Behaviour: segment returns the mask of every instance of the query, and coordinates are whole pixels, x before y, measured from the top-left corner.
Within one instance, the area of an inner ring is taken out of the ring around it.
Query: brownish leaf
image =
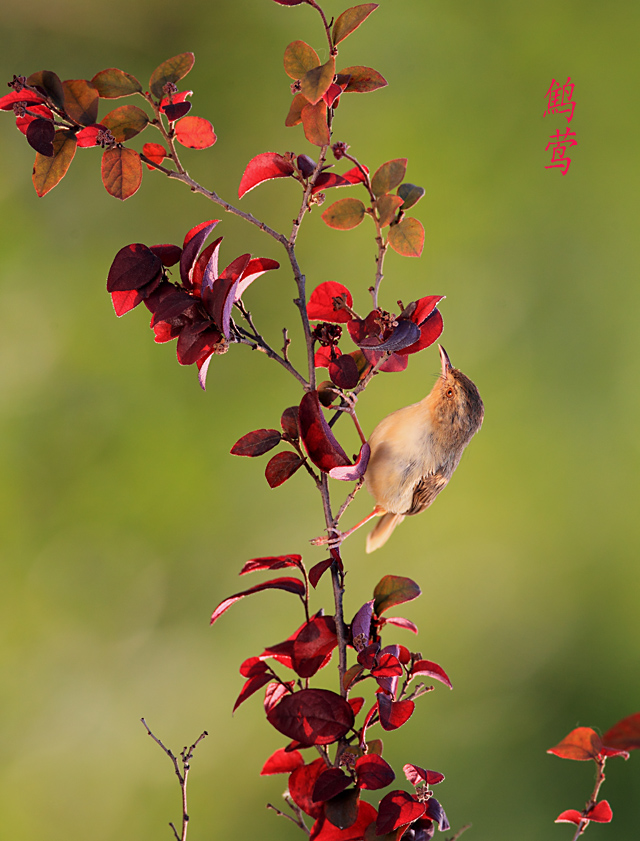
[[[112,149],[108,149],[103,153],[101,170],[103,183],[109,194],[121,200],[125,200],[135,194],[140,186],[142,179],[142,163],[139,155],[135,150],[123,147],[117,147]]]
[[[407,162],[407,158],[391,160],[381,165],[374,174],[371,180],[371,186],[373,193],[377,196],[381,196],[391,191],[401,184],[403,178],[406,172]]]
[[[302,111],[305,106],[309,104],[308,99],[300,93],[293,98],[289,111],[285,120],[285,126],[290,127],[300,124],[302,121]]]
[[[298,40],[292,42],[286,47],[284,55],[284,67],[285,71],[289,77],[295,80],[301,79],[312,69],[320,66],[320,60],[315,50],[303,41]]]
[[[322,220],[329,226],[335,229],[342,230],[348,230],[354,228],[362,222],[365,214],[365,204],[360,200],[352,197],[348,197],[335,202],[322,213]]]
[[[173,83],[175,84],[187,75],[194,65],[195,58],[193,52],[186,52],[175,56],[165,61],[156,68],[152,74],[149,83],[151,91],[160,101],[164,96],[163,86],[167,83]]]
[[[315,145],[320,146],[328,145],[330,141],[330,134],[327,122],[327,110],[324,101],[320,100],[316,105],[308,104],[302,108],[301,114],[304,133],[307,140]]]
[[[343,40],[363,23],[366,18],[379,6],[375,3],[368,3],[349,8],[338,17],[333,25],[332,38],[334,45],[336,45]]]
[[[424,229],[420,221],[412,217],[406,217],[390,228],[388,238],[389,243],[396,252],[404,256],[417,257],[421,255],[424,246],[425,234]]]
[[[64,95],[64,104],[65,110],[71,119],[85,126],[93,124],[97,121],[99,98],[98,92],[94,86],[86,80],[69,80],[62,83]]]
[[[339,76],[351,76],[345,90],[346,93],[351,92],[370,92],[386,86],[388,83],[380,73],[372,68],[361,66],[351,66],[339,71]]]
[[[138,134],[146,127],[149,122],[148,116],[144,110],[134,105],[124,105],[115,109],[108,113],[102,118],[101,123],[105,128],[109,129],[118,143],[125,142]]]
[[[77,144],[74,135],[65,130],[57,130],[53,142],[54,156],[47,156],[37,153],[33,170],[32,179],[37,195],[42,197],[58,184],[66,173],[75,154]]]
[[[386,194],[379,197],[376,203],[380,220],[381,227],[384,227],[390,224],[396,216],[398,210],[403,204],[403,198],[397,195],[390,195]]]
[[[327,62],[319,67],[315,67],[308,71],[301,80],[301,92],[310,103],[314,105],[321,99],[332,83],[335,72],[335,59],[332,55]]]
[[[130,95],[138,92],[142,92],[142,87],[140,83],[134,76],[116,68],[108,68],[96,74],[91,81],[101,98],[118,98]]]

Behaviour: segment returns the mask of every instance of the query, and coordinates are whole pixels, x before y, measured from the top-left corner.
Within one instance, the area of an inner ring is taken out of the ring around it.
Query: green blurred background
[[[363,534],[349,540],[347,615],[352,616],[384,573],[412,576],[424,593],[403,612],[421,626],[419,641],[403,630],[386,634],[445,666],[455,691],[437,685],[404,729],[386,736],[385,756],[398,768],[409,761],[446,773],[438,792],[454,828],[473,821],[468,838],[497,841],[570,838],[571,828],[552,824],[563,808],[581,808],[593,787],[592,763],[568,763],[544,753],[576,725],[605,729],[640,708],[638,529],[638,303],[638,4],[574,0],[538,3],[383,0],[374,16],[342,45],[340,65],[371,64],[387,77],[390,86],[371,95],[343,97],[334,134],[373,169],[389,158],[409,157],[408,179],[427,188],[416,213],[428,233],[420,261],[388,254],[382,301],[388,308],[427,294],[446,294],[444,343],[453,361],[476,381],[486,403],[486,421],[451,485],[428,513],[406,522],[382,551],[365,557]],[[257,555],[302,551],[310,565],[325,555],[306,542],[323,528],[317,495],[302,473],[272,492],[261,477],[265,462],[229,457],[232,442],[250,428],[277,426],[280,410],[300,399],[295,382],[267,359],[240,346],[212,363],[206,394],[197,385],[195,369],[177,366],[174,345],[154,346],[143,307],[118,321],[104,289],[114,252],[127,242],[180,242],[190,226],[221,214],[201,197],[146,170],[140,193],[121,205],[100,187],[98,151],[79,150],[68,177],[44,199],[37,199],[30,178],[33,155],[8,114],[2,118],[0,164],[0,425],[1,564],[0,809],[5,837],[27,841],[169,839],[168,820],[179,820],[179,792],[169,761],[144,733],[140,716],[175,750],[209,730],[194,759],[190,786],[191,838],[300,838],[294,826],[264,809],[266,801],[278,802],[286,780],[257,776],[264,760],[284,740],[265,724],[259,695],[231,716],[241,660],[284,638],[300,618],[287,594],[267,593],[238,605],[209,630],[208,617],[219,600],[252,582],[236,578],[242,562]],[[35,1],[2,10],[2,77],[52,68],[63,78],[82,78],[116,65],[145,81],[159,62],[187,49],[195,52],[193,112],[211,119],[220,138],[213,149],[182,156],[193,176],[233,202],[244,165],[265,150],[314,153],[298,128],[283,127],[290,97],[281,57],[286,44],[299,37],[325,50],[314,10],[259,0],[172,3],[116,0],[100,7],[76,0]],[[348,283],[364,311],[374,271],[372,229],[331,232],[314,212],[301,233],[299,255],[311,287],[326,279]],[[391,410],[424,396],[440,366],[434,347],[411,360],[406,374],[380,376],[359,405],[365,431]],[[613,806],[614,825],[589,827],[591,838],[637,838],[640,757],[612,760],[603,794]],[[300,355],[292,282],[285,268],[256,282],[245,299],[273,343],[287,325]],[[548,136],[566,125],[564,115],[542,118],[551,78],[575,82],[574,159],[567,176],[549,168]],[[245,197],[241,206],[288,232],[299,194],[293,182],[272,182]],[[223,266],[242,251],[281,259],[273,242],[234,218],[224,218]],[[313,605],[331,608],[330,584],[323,579]],[[371,505],[364,491],[346,517],[351,523]],[[327,0],[326,12],[337,16],[346,6]]]

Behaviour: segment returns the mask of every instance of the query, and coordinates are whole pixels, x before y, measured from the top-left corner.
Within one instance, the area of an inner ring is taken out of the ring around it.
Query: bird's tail
[[[404,514],[399,514],[385,513],[376,524],[372,531],[368,534],[366,542],[366,552],[371,553],[386,543],[395,528],[404,518]]]

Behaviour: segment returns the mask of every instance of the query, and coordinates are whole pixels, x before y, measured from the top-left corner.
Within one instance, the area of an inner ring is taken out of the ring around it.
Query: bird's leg
[[[334,528],[331,529],[333,536],[329,537],[328,535],[317,537],[310,541],[314,545],[327,545],[331,548],[337,548],[346,538],[375,517],[385,515],[386,511],[382,506],[376,505],[371,513],[353,527],[343,533]]]

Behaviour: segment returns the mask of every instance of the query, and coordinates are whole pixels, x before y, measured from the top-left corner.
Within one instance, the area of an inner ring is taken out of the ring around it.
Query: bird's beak
[[[445,349],[440,345],[438,345],[440,353],[442,366],[442,377],[446,378],[447,375],[453,368],[447,353]]]

